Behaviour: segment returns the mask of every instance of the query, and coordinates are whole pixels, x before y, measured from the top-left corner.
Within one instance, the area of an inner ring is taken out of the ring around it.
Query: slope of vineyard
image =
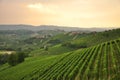
[[[48,57],[39,60],[37,61],[33,61],[33,63],[30,62],[28,66],[28,62],[26,62],[23,63],[14,67],[4,70],[0,72],[0,80],[119,80],[120,78],[120,41],[118,38],[117,40],[113,40],[108,42],[105,42],[95,46],[83,49],[80,49],[76,51],[71,52],[57,56],[51,57],[53,56],[46,58]],[[23,68],[25,67],[28,71],[23,71],[26,69],[21,69],[20,66]],[[23,67],[20,65],[24,65],[24,67]],[[24,64],[26,63],[26,65]],[[28,68],[26,68],[27,66]]]
[[[90,47],[93,46],[100,44],[104,42],[116,39],[120,37],[120,29],[118,28],[119,29],[115,29],[102,32],[98,32],[84,33],[74,33],[72,32],[59,34],[50,38],[48,41],[47,43],[46,41],[46,45],[49,44],[53,44],[53,42],[56,43],[54,42],[59,42],[54,45],[50,46],[48,46],[48,50],[47,51],[43,49],[41,49],[39,48],[32,51],[31,50],[31,54],[35,55],[33,54],[37,55],[37,53],[40,54],[49,54],[47,53],[52,54],[61,54],[63,53],[72,51],[77,49]],[[52,41],[52,43],[48,43],[50,42]]]
[[[31,51],[31,53],[30,54],[35,56],[42,55],[55,55],[58,54],[56,55],[61,54],[68,52],[76,50],[74,49],[69,47],[63,46],[62,47],[60,43],[59,45],[56,45],[48,48],[48,50],[42,49],[38,49]]]

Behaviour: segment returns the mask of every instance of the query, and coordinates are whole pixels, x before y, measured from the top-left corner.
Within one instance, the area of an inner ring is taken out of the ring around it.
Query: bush
[[[116,42],[120,42],[120,40],[116,40]]]
[[[108,42],[107,45],[110,45],[110,42]]]

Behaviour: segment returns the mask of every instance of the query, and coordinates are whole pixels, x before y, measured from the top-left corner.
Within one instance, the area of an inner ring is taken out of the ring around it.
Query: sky
[[[93,27],[115,27],[120,27],[120,0],[0,0],[0,24],[21,24],[38,25],[56,25],[63,26],[80,27],[88,28]]]

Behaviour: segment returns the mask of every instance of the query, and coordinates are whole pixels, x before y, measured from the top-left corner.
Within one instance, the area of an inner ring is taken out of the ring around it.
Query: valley
[[[16,65],[12,66],[8,64],[8,62],[5,63],[0,65],[0,80],[119,80],[120,78],[120,29],[118,28],[119,29],[115,29],[100,31],[101,32],[93,31],[82,31],[82,32],[78,30],[76,31],[52,30],[42,30],[38,31],[24,30],[0,30],[0,54],[6,53],[10,53],[10,51],[17,54],[20,53],[24,53],[26,57],[24,61]]]

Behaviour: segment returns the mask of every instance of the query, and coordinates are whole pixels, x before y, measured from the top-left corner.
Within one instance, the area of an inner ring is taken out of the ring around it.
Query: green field
[[[63,34],[59,34],[50,38],[44,42],[45,46],[47,44],[51,44],[48,48],[46,51],[42,46],[42,48],[34,47],[37,49],[34,49],[28,54],[32,56],[25,58],[25,61],[15,66],[11,66],[7,63],[0,65],[0,80],[120,80],[120,35],[119,33],[120,29],[115,29],[117,30],[112,30],[103,32],[93,33],[89,33],[81,35],[82,34],[72,35],[71,37],[70,33]],[[73,47],[67,45],[67,46],[61,45],[65,42],[73,44],[74,44],[75,48],[71,48]],[[52,40],[60,40],[60,42],[57,42],[53,44],[49,42]],[[86,45],[88,46],[84,48],[80,48],[81,45]],[[76,47],[77,45],[77,49]]]
[[[38,49],[31,51],[30,55],[35,55],[33,56],[42,55],[55,55],[62,54],[68,52],[76,50],[74,49],[69,47],[63,46],[60,45],[62,44],[60,44],[53,46],[49,47],[47,51],[43,49]]]
[[[44,56],[31,58],[27,58],[26,61],[16,66],[8,68],[6,68],[7,66],[10,67],[6,64],[5,64],[6,66],[2,65],[4,66],[0,68],[0,80],[117,80],[119,79],[120,63],[120,44],[120,40],[115,40],[107,42],[91,47],[84,49],[77,50],[69,53],[61,54],[63,55],[51,56]]]

